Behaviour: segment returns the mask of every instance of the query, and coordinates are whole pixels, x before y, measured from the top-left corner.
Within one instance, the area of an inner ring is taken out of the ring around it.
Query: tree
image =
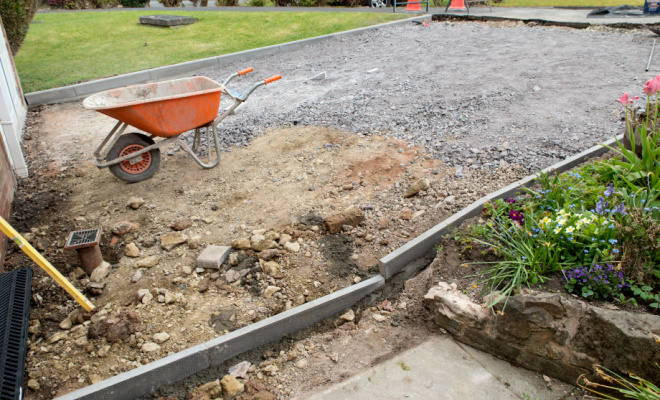
[[[0,0],[0,21],[4,27],[9,43],[12,54],[15,55],[18,51],[28,31],[30,24],[39,5],[39,0]]]

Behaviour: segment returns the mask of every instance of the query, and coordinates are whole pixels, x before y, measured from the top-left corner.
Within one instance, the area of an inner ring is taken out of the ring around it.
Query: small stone
[[[542,89],[538,86],[536,84],[533,88],[533,91],[536,92],[540,91]]]
[[[279,243],[280,245],[284,245],[292,240],[292,238],[290,235],[286,234],[282,234],[279,239]]]
[[[129,232],[138,226],[138,224],[127,221],[122,221],[117,223],[113,226],[111,230],[112,230],[113,234],[120,236],[125,234]]]
[[[246,378],[249,369],[251,365],[252,364],[248,361],[244,361],[240,363],[233,366],[233,367],[229,368],[229,374],[234,376],[237,378]]]
[[[224,400],[233,400],[244,391],[244,385],[238,381],[236,377],[232,375],[225,375],[220,382],[222,389]]]
[[[70,318],[68,317],[67,317],[61,321],[59,325],[60,328],[64,330],[70,330],[73,324]]]
[[[268,261],[268,262],[263,263],[261,267],[262,271],[268,275],[273,276],[278,274],[279,270],[279,264],[276,262],[272,261]]]
[[[137,270],[134,274],[131,280],[133,283],[137,283],[142,277],[143,275],[141,270]]]
[[[129,207],[133,209],[137,209],[141,207],[145,202],[141,197],[133,197],[129,199],[127,203],[127,207]]]
[[[141,300],[142,304],[148,304],[153,298],[153,294],[149,292],[147,292],[142,298]]]
[[[252,244],[254,244],[266,239],[266,237],[262,234],[255,234],[251,236],[250,240]]]
[[[281,289],[280,287],[274,286],[268,286],[264,291],[264,296],[265,298],[269,298],[272,297],[273,294],[280,291]]]
[[[355,318],[355,314],[353,310],[351,308],[350,310],[341,316],[340,317],[339,319],[341,323],[350,322],[354,320]]]
[[[389,221],[386,217],[382,217],[380,220],[378,229],[381,230],[387,229],[389,226]]]
[[[176,247],[182,244],[187,242],[188,238],[187,236],[179,232],[170,232],[161,236],[161,247],[163,250],[170,251]]]
[[[148,353],[152,352],[156,352],[160,350],[161,348],[158,344],[151,342],[147,342],[143,344],[141,348],[143,352]]]
[[[100,382],[103,380],[101,376],[97,374],[93,374],[88,377],[90,384],[95,384]]]
[[[29,379],[27,384],[28,388],[34,391],[36,391],[40,390],[40,385],[36,379]]]
[[[38,237],[35,241],[35,246],[37,250],[43,251],[48,249],[50,245],[49,241],[46,238],[42,237]]]
[[[404,208],[400,215],[400,218],[403,220],[410,220],[412,217],[412,210],[409,208]]]
[[[208,278],[201,281],[198,287],[198,292],[201,293],[207,292],[209,288],[211,283],[210,278],[209,280]]]
[[[229,262],[231,266],[237,266],[239,263],[238,254],[236,253],[231,253],[229,256]]]
[[[202,246],[203,242],[203,240],[202,236],[198,235],[193,235],[188,241],[188,245],[190,249],[196,249]]]
[[[233,240],[231,243],[231,247],[236,250],[248,250],[251,248],[251,244],[249,239],[245,238],[240,238]]]
[[[375,320],[379,322],[382,322],[386,320],[388,318],[380,314],[373,314],[372,317]]]
[[[112,268],[110,264],[104,261],[97,267],[96,267],[90,276],[90,281],[95,282],[102,282],[109,274]]]
[[[317,80],[322,80],[326,79],[326,72],[324,71],[310,78],[310,80],[319,81]]]
[[[39,320],[35,319],[30,322],[30,327],[29,325],[28,332],[31,334],[36,334],[40,332],[41,328],[41,324]]]
[[[422,179],[418,181],[409,186],[403,196],[405,198],[411,197],[419,193],[420,191],[429,189],[430,187],[430,181],[427,179]]]
[[[306,369],[309,365],[309,361],[305,359],[301,359],[296,362],[295,366],[300,369]]]
[[[270,375],[274,375],[279,371],[279,367],[277,367],[277,365],[272,364],[267,366],[262,370],[265,372],[269,373]]]
[[[185,219],[182,219],[175,222],[171,225],[171,228],[176,231],[182,231],[191,227],[193,223]]]
[[[170,339],[170,335],[168,333],[164,332],[161,332],[154,335],[153,336],[153,340],[158,343],[161,344],[165,342]]]
[[[293,253],[296,253],[300,251],[300,244],[297,242],[288,242],[282,247],[286,250]]]
[[[106,284],[102,282],[89,282],[86,287],[87,292],[94,296],[100,296],[103,292],[104,287],[105,289]]]
[[[87,275],[83,269],[77,266],[73,272],[73,275],[74,279],[78,279],[79,280],[86,277]]]
[[[233,270],[228,270],[225,274],[225,280],[230,284],[246,276],[249,271],[249,269],[245,269],[238,271],[231,269]]]
[[[139,256],[139,250],[135,244],[133,243],[129,243],[125,248],[124,250],[127,257],[136,258]]]
[[[216,211],[218,210],[218,206],[216,205],[211,205],[211,207],[210,207],[212,211]]]
[[[352,208],[344,212],[333,215],[328,217],[323,220],[324,228],[330,233],[336,233],[341,232],[344,225],[348,225],[354,227],[358,225],[364,221],[365,217],[361,209],[356,208]]]
[[[58,342],[58,341],[66,338],[67,336],[67,332],[65,331],[61,332],[58,332],[52,335],[47,341],[50,345],[51,344]]]
[[[414,220],[424,215],[425,214],[425,210],[420,210],[413,213],[413,214],[411,219]]]
[[[455,202],[455,196],[448,196],[444,199],[444,203],[445,203],[449,205],[453,205]]]
[[[149,289],[140,289],[136,292],[136,296],[139,301],[141,301],[147,293],[150,293]]]
[[[198,391],[202,393],[206,393],[214,399],[220,397],[222,393],[222,389],[220,385],[220,381],[218,380],[214,380],[216,381],[209,382],[203,385],[198,388]]]
[[[280,251],[276,249],[268,249],[262,251],[257,254],[258,258],[265,261],[270,261],[279,256],[280,256]]]
[[[190,275],[192,272],[192,271],[191,267],[187,266],[183,266],[182,268],[182,272],[186,275]]]
[[[159,264],[159,258],[154,255],[150,255],[152,256],[148,256],[144,257],[137,261],[136,266],[139,268],[150,268],[155,266]]]
[[[262,240],[257,243],[252,244],[251,249],[255,251],[261,251],[263,250],[277,248],[277,246],[276,242],[272,240],[271,240],[266,239]]]

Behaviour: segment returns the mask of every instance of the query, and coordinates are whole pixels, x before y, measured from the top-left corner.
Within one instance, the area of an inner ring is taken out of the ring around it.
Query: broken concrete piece
[[[244,361],[240,363],[233,366],[233,367],[229,368],[229,374],[234,376],[238,378],[246,378],[249,369],[251,365],[252,364],[248,361]]]
[[[125,248],[124,250],[127,257],[135,258],[139,256],[139,250],[135,244],[133,243],[129,243]]]
[[[200,268],[215,269],[219,269],[227,257],[231,250],[231,247],[227,246],[219,246],[211,245],[204,249],[197,259],[197,266]]]
[[[330,233],[336,233],[341,232],[343,225],[347,225],[355,227],[364,221],[365,217],[363,213],[360,209],[356,208],[352,208],[344,212],[333,215],[328,217],[323,220],[324,228]]]
[[[326,79],[326,72],[324,71],[310,78],[310,80],[322,80]]]
[[[90,277],[90,281],[95,282],[102,282],[109,274],[111,270],[111,266],[108,262],[103,261],[99,266],[95,268]]]
[[[282,247],[286,250],[293,253],[296,253],[300,251],[300,244],[297,242],[288,242]]]
[[[249,269],[244,269],[239,271],[235,270],[228,270],[225,274],[225,280],[230,284],[242,278],[242,277],[246,276],[249,271]]]
[[[181,233],[177,232],[170,232],[161,236],[161,248],[167,251],[169,251],[178,246],[182,244],[187,242],[188,238],[187,236]]]
[[[268,275],[273,276],[278,274],[279,270],[279,264],[273,261],[269,261],[264,263],[261,266],[262,271]]]
[[[265,298],[269,298],[273,296],[272,295],[281,290],[281,288],[276,286],[268,286],[264,291],[264,296]]]

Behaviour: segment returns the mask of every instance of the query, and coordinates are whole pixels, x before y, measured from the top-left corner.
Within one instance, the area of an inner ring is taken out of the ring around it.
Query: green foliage
[[[160,4],[161,4],[165,7],[180,7],[180,6],[183,2],[183,0],[158,0]]]
[[[0,3],[0,17],[6,33],[12,54],[16,55],[22,44],[26,36],[35,13],[39,5],[39,0],[2,0]]]
[[[586,390],[598,396],[594,398],[604,400],[617,400],[620,398],[608,393],[611,391],[617,392],[627,398],[641,400],[660,400],[660,389],[656,385],[645,379],[629,373],[628,378],[617,374],[610,370],[595,364],[594,369],[599,377],[609,384],[603,384],[589,381],[583,374],[578,378],[577,385]]]
[[[266,0],[248,0],[248,4],[249,6],[258,7],[262,7],[266,6]]]
[[[610,298],[619,298],[619,294],[625,289],[629,287],[624,278],[620,267],[615,267],[611,264],[601,265],[594,264],[588,266],[571,269],[564,271],[565,276],[568,282],[565,286],[569,293],[576,293],[585,298],[601,298],[605,299]]]
[[[149,0],[119,0],[119,3],[125,8],[141,8],[147,6],[149,2]]]

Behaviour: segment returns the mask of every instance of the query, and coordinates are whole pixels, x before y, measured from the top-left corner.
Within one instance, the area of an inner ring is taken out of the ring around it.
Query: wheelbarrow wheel
[[[149,178],[157,171],[160,161],[160,153],[159,149],[154,149],[146,153],[140,155],[141,159],[135,160],[127,160],[113,165],[109,167],[111,173],[120,179],[130,183],[140,182]],[[137,133],[129,133],[121,136],[108,153],[107,160],[112,160],[138,151],[155,143],[152,139],[145,135]]]

